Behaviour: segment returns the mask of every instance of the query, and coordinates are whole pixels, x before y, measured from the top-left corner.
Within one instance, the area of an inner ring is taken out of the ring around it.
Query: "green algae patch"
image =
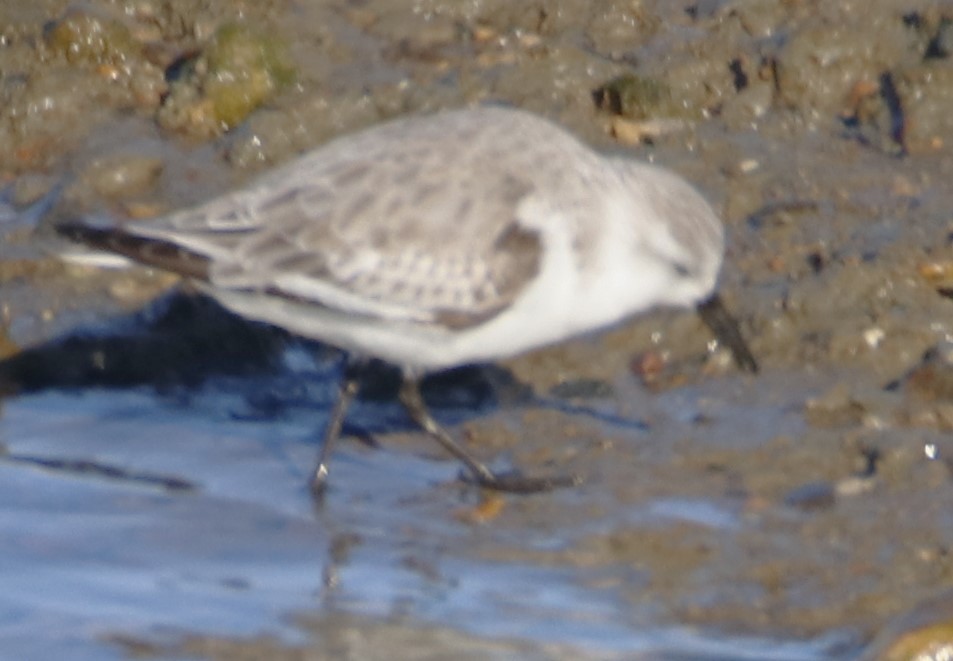
[[[142,54],[141,44],[134,38],[129,28],[117,19],[97,16],[91,13],[73,9],[48,26],[43,37],[48,48],[53,52],[64,56],[69,63],[105,64],[120,65],[139,59]]]
[[[296,76],[295,68],[283,44],[275,38],[263,34],[244,23],[231,22],[220,26],[208,44],[195,59],[185,76],[174,83],[170,94],[160,113],[159,121],[164,127],[196,135],[216,135],[234,128],[281,89],[292,83]]]
[[[295,70],[285,50],[277,40],[257,33],[244,24],[230,23],[220,27],[205,54],[209,72],[204,85],[206,96],[211,100],[216,119],[228,128],[234,127],[280,88],[294,82]]]
[[[593,91],[593,101],[602,110],[631,119],[645,119],[662,116],[667,117],[675,114],[676,105],[673,101],[671,90],[664,82],[653,78],[624,74],[607,82]]]

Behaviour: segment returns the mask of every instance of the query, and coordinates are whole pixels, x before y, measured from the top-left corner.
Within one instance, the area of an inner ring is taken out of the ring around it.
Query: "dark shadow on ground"
[[[332,347],[291,335],[282,329],[236,317],[208,297],[174,291],[131,315],[118,317],[98,330],[83,329],[24,350],[0,362],[0,394],[8,396],[57,389],[154,387],[158,392],[200,388],[212,380],[229,378],[229,386],[239,389],[249,405],[248,416],[258,419],[277,417],[295,408],[315,406],[313,390],[332,392],[336,389],[344,362],[344,353]],[[643,423],[604,414],[580,401],[600,398],[611,386],[597,383],[585,397],[574,391],[564,398],[557,392],[537,397],[529,386],[517,381],[510,371],[493,364],[455,368],[426,376],[421,389],[428,404],[455,424],[503,406],[535,406],[590,416],[612,424],[645,428]],[[381,361],[371,361],[362,372],[361,401],[397,404],[400,370]],[[387,415],[387,421],[350,419],[345,431],[360,436],[394,430],[395,416]],[[299,371],[290,368],[284,356],[292,348],[302,349],[314,363]]]

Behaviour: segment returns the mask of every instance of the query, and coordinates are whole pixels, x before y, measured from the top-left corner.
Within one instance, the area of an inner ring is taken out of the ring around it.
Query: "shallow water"
[[[476,491],[455,484],[456,465],[389,448],[370,450],[349,442],[334,459],[331,488],[322,506],[315,506],[304,486],[316,447],[313,437],[320,416],[302,415],[266,422],[230,419],[229,411],[242,405],[235,396],[209,391],[185,403],[146,391],[90,390],[83,392],[48,392],[7,400],[0,423],[0,438],[9,453],[0,466],[0,558],[0,614],[5,653],[25,658],[122,658],[121,650],[103,639],[118,636],[168,642],[187,634],[229,637],[273,635],[290,645],[304,644],[312,635],[295,624],[294,615],[338,612],[446,627],[479,637],[563,648],[590,658],[657,650],[694,658],[820,659],[829,641],[786,642],[728,636],[658,623],[649,609],[628,607],[617,590],[600,588],[598,577],[608,571],[481,559],[468,548],[484,546],[495,537],[528,548],[559,549],[587,531],[550,522],[500,530],[461,522],[453,513],[475,501]],[[709,502],[662,498],[624,518],[689,521],[727,529],[738,525],[737,516]],[[560,507],[577,507],[587,497],[570,489],[540,496]],[[115,469],[112,476],[91,471],[91,465]]]

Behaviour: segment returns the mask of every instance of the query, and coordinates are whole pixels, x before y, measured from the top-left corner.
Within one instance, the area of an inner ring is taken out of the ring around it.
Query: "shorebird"
[[[757,363],[715,290],[724,252],[723,226],[705,199],[682,178],[662,168],[623,157],[601,155],[552,122],[527,112],[499,107],[482,107],[395,120],[331,141],[274,170],[241,189],[165,217],[107,228],[81,220],[59,225],[59,231],[73,239],[184,276],[231,311],[343,349],[356,359],[378,358],[401,367],[403,378],[399,396],[413,420],[465,465],[473,481],[484,487],[517,492],[540,491],[573,482],[568,476],[534,477],[515,472],[495,473],[460,446],[429,414],[417,385],[423,374],[456,366],[497,360],[615,325],[656,306],[695,307],[744,370],[757,371]],[[330,457],[348,407],[360,389],[356,372],[347,369],[339,398],[331,414],[310,486],[318,494],[326,487]]]

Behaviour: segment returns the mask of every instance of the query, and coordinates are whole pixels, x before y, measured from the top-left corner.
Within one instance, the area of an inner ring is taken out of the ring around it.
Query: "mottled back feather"
[[[595,154],[559,128],[523,112],[488,107],[468,113],[446,113],[394,122],[337,139],[270,173],[247,188],[162,219],[126,225],[125,232],[183,246],[186,251],[210,258],[208,280],[216,289],[259,291],[360,314],[460,327],[480,323],[510,304],[539,270],[542,252],[541,236],[525,227],[519,215],[522,203],[545,187],[570,216],[600,191],[589,188],[586,168],[601,169]],[[459,177],[461,172],[480,176]]]

